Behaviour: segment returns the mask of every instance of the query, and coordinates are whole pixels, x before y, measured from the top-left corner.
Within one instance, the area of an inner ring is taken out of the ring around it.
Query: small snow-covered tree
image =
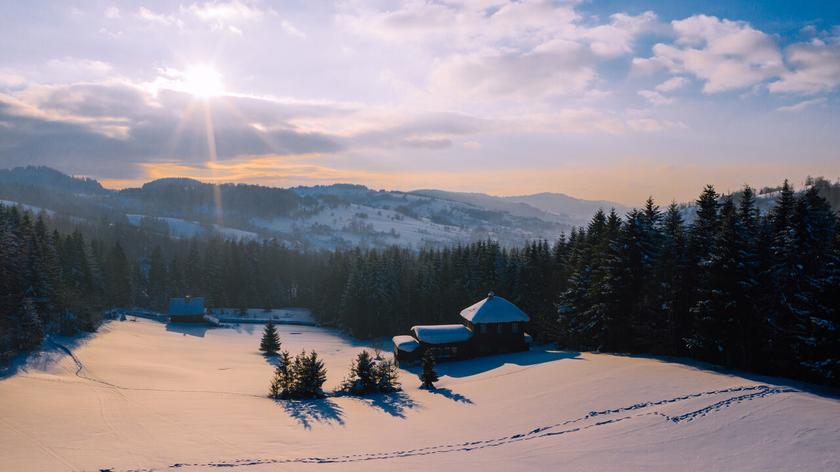
[[[287,398],[293,385],[293,377],[291,371],[291,360],[288,351],[280,351],[278,360],[270,386],[270,397],[274,399]]]
[[[267,355],[272,356],[277,355],[281,345],[275,325],[269,320],[265,326],[260,345],[260,351]]]
[[[435,370],[435,359],[431,351],[432,350],[426,350],[422,358],[422,369],[420,377],[422,383],[421,388],[432,390],[435,389],[434,382],[438,382],[439,378],[437,373]]]
[[[374,361],[370,354],[367,350],[363,350],[357,356],[353,363],[351,363],[350,372],[348,376],[343,383],[341,389],[349,393],[359,395],[370,393],[375,389],[374,370]]]
[[[379,353],[373,358],[367,350],[359,353],[351,366],[350,373],[341,385],[341,390],[354,395],[363,395],[376,392],[392,392],[400,389],[397,367],[391,360],[385,360]]]
[[[326,379],[326,370],[324,366],[323,361],[319,359],[317,353],[313,351],[307,355],[304,350],[295,359],[293,365],[294,385],[293,396],[308,398],[318,397],[323,396],[322,387]]]
[[[375,363],[373,372],[376,390],[383,393],[387,393],[397,391],[401,389],[399,380],[398,379],[398,369],[396,365],[393,361],[385,359],[381,359]]]

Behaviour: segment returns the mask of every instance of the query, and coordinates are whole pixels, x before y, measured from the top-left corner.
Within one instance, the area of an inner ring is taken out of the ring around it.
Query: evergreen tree
[[[273,377],[270,386],[270,391],[269,396],[274,399],[288,398],[290,392],[294,387],[294,379],[291,371],[292,363],[288,351],[284,351],[279,354]]]
[[[426,350],[422,358],[421,371],[420,377],[421,383],[421,388],[432,390],[435,389],[434,383],[439,380],[438,374],[435,370],[435,359],[431,351],[432,350]]]
[[[688,334],[688,324],[687,315],[691,289],[687,282],[690,278],[688,272],[690,267],[687,258],[685,228],[681,212],[676,203],[672,203],[668,208],[663,219],[662,230],[662,245],[658,262],[655,271],[655,278],[659,287],[657,291],[659,312],[665,324],[665,330],[662,348],[665,353],[676,355],[683,354],[685,344],[683,340]]]
[[[273,356],[277,355],[278,351],[280,350],[281,344],[276,328],[272,321],[270,320],[265,324],[263,335],[260,344],[260,351],[266,355]]]
[[[362,395],[376,391],[376,381],[374,371],[374,361],[367,350],[363,350],[357,356],[351,366],[350,373],[343,383],[342,389],[353,394]]]
[[[376,391],[384,393],[394,392],[401,389],[398,378],[398,369],[396,365],[392,360],[386,359],[378,359],[374,365],[373,373]]]
[[[27,299],[21,306],[19,318],[20,318],[17,344],[20,351],[29,351],[35,349],[40,346],[44,338],[44,327],[35,307],[31,301]]]
[[[149,263],[148,282],[148,295],[150,304],[153,309],[160,311],[165,309],[167,301],[167,288],[169,285],[169,281],[166,264],[162,255],[160,246],[156,246],[152,252]]]
[[[326,380],[326,370],[323,363],[318,357],[317,353],[313,351],[307,355],[303,350],[295,359],[292,365],[294,382],[290,395],[301,398],[310,398],[323,396],[322,388],[323,384]]]
[[[113,307],[130,307],[132,304],[132,272],[130,264],[121,244],[118,241],[111,249],[106,257],[104,270],[105,292],[106,300],[109,305]]]

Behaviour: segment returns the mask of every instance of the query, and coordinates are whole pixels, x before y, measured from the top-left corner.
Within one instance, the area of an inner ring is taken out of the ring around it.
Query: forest
[[[554,342],[566,349],[688,357],[742,370],[796,378],[840,386],[840,234],[837,215],[818,184],[796,192],[786,183],[773,193],[776,202],[766,211],[759,211],[756,192],[749,188],[724,196],[708,185],[698,198],[689,219],[676,203],[662,209],[650,198],[642,208],[623,214],[599,211],[586,226],[558,236],[554,241],[531,241],[519,247],[504,247],[492,240],[445,248],[313,251],[292,250],[275,241],[240,241],[211,238],[175,239],[104,219],[93,222],[70,221],[0,205],[0,362],[8,362],[18,354],[37,349],[46,335],[95,331],[106,308],[135,306],[164,311],[168,297],[187,294],[206,297],[208,307],[243,307],[308,306],[321,324],[340,328],[359,338],[375,339],[406,331],[413,324],[458,322],[458,312],[492,290],[519,305],[532,318],[528,331],[540,342]]]

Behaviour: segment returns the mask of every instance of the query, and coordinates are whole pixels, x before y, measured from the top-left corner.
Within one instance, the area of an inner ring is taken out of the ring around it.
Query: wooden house
[[[168,307],[168,311],[169,321],[174,323],[191,322],[206,322],[204,300],[202,297],[193,297],[187,296],[182,298],[171,298]]]
[[[529,317],[511,302],[490,292],[486,298],[464,309],[460,313],[462,323],[446,325],[420,325],[411,328],[411,335],[400,335],[393,338],[395,359],[398,363],[409,364],[419,361],[427,350],[431,350],[437,360],[459,359],[510,352],[523,351],[528,349],[527,336],[524,329]]]

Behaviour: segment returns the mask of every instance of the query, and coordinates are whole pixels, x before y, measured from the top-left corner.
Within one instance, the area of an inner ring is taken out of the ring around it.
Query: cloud
[[[784,106],[777,108],[778,111],[787,112],[799,112],[812,107],[826,104],[828,100],[824,97],[814,99],[806,100],[788,106]]]
[[[429,57],[428,90],[433,95],[441,95],[442,100],[487,100],[504,99],[523,100],[529,98],[535,100],[556,96],[583,93],[598,80],[596,65],[599,59],[614,58],[631,53],[638,38],[643,34],[661,29],[657,16],[649,11],[636,15],[618,13],[611,15],[606,23],[593,23],[576,10],[577,2],[560,2],[544,0],[501,1],[427,2],[414,0],[403,0],[375,9],[368,4],[350,1],[341,3],[336,23],[344,29],[362,37],[404,44],[419,54],[420,58]]]
[[[659,84],[655,88],[656,91],[664,93],[667,92],[671,92],[682,88],[688,85],[691,82],[687,78],[678,76],[670,78]]]
[[[286,20],[281,20],[281,26],[284,31],[290,35],[298,37],[302,39],[306,39],[306,34],[302,31],[293,25],[293,24]]]
[[[751,27],[748,23],[703,15],[695,15],[685,19],[672,21],[671,25],[676,38],[673,44],[657,43],[653,48],[653,57],[634,60],[634,68],[641,72],[649,72],[662,68],[677,73],[693,75],[704,82],[703,91],[708,94],[746,88],[779,75],[785,70],[781,52],[773,37]]]
[[[635,39],[641,34],[662,29],[656,14],[649,10],[637,16],[620,13],[610,15],[610,23],[589,28],[583,27],[580,31],[580,36],[589,40],[589,46],[595,54],[608,58],[621,56],[632,53]]]
[[[140,19],[147,22],[164,26],[176,26],[179,28],[183,28],[183,21],[175,16],[158,13],[145,7],[140,7],[137,12],[136,16]]]
[[[664,96],[663,94],[658,91],[650,90],[642,90],[638,92],[638,95],[644,98],[649,102],[654,105],[665,105],[673,103],[674,99],[669,97]]]
[[[579,43],[565,40],[554,40],[543,44],[525,53],[495,50],[472,54],[455,55],[445,60],[433,71],[431,79],[431,90],[444,96],[490,100],[510,98],[517,99],[538,98],[584,92],[597,76],[591,58],[585,47]]]
[[[233,21],[254,20],[262,17],[264,13],[259,9],[236,0],[227,2],[213,1],[202,3],[193,3],[188,8],[182,9],[192,14],[202,21],[210,23],[224,23]]]
[[[104,11],[104,16],[109,19],[117,19],[121,17],[121,13],[119,8],[115,6],[111,5],[113,6],[108,6]]]
[[[677,76],[668,79],[659,84],[652,90],[642,90],[638,92],[638,95],[644,98],[652,104],[658,106],[670,104],[674,102],[674,98],[666,96],[665,93],[676,91],[684,87],[691,82],[686,78]]]
[[[205,104],[184,93],[163,89],[154,94],[141,86],[125,83],[100,83],[65,86],[33,86],[20,93],[22,99],[0,94],[0,136],[5,165],[16,165],[26,162],[61,166],[96,167],[103,165],[112,167],[164,160],[179,162],[196,162],[208,159],[207,132],[208,115],[211,122],[218,158],[224,160],[243,155],[275,154],[279,155],[337,151],[342,149],[341,139],[321,133],[300,131],[283,118],[291,115],[323,113],[317,104],[309,108],[304,104],[231,96],[210,100]]]
[[[840,85],[840,36],[833,36],[824,41],[818,38],[806,43],[800,43],[789,46],[785,49],[786,60],[793,70],[785,71],[781,76],[781,80],[771,83],[768,87],[771,92],[808,94],[829,92]]]

